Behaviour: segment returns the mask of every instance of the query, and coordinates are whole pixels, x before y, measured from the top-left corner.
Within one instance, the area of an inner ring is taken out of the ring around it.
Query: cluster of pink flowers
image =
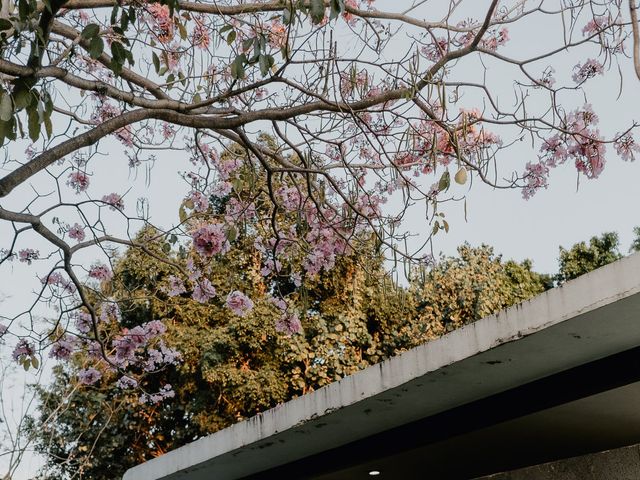
[[[304,260],[303,265],[306,272],[312,277],[317,275],[323,270],[328,271],[333,268],[337,257],[347,251],[348,247],[346,240],[339,235],[333,227],[321,227],[319,228],[314,228],[304,237],[309,245],[311,250]]]
[[[359,72],[341,73],[340,88],[341,95],[346,98],[352,96],[356,92],[364,93],[367,89],[369,82],[367,70],[363,70]]]
[[[282,205],[287,211],[295,211],[301,209],[301,197],[299,189],[295,186],[288,187],[282,186],[275,192]]]
[[[175,135],[175,131],[172,125],[166,122],[163,122],[161,127],[161,131],[162,137],[164,140],[168,140],[172,139]]]
[[[31,248],[27,248],[19,251],[18,254],[19,261],[31,265],[32,261],[39,258],[39,251]]]
[[[70,227],[67,233],[68,233],[69,237],[78,241],[79,242],[83,241],[86,237],[84,229],[84,227],[77,223],[74,224],[74,225]]]
[[[112,278],[113,274],[109,267],[103,264],[95,264],[90,267],[89,274],[88,272],[89,277],[100,281],[106,281]]]
[[[114,211],[118,210],[123,212],[124,208],[124,202],[122,197],[116,193],[111,193],[102,197],[102,202],[108,204],[110,209]]]
[[[81,333],[85,334],[89,333],[92,329],[92,319],[90,313],[80,311],[75,314],[75,325],[77,330]]]
[[[191,42],[194,47],[204,50],[208,50],[210,43],[210,37],[208,29],[205,26],[202,18],[196,16],[195,21],[195,26],[191,34]]]
[[[77,338],[71,336],[67,334],[61,337],[55,342],[54,342],[50,351],[49,352],[49,357],[54,358],[60,360],[68,360],[73,353],[77,347]]]
[[[287,41],[287,32],[286,28],[282,22],[278,20],[273,20],[269,26],[268,35],[269,44],[273,47],[279,49],[285,46]]]
[[[168,277],[168,282],[169,282],[168,286],[161,288],[165,293],[171,297],[174,297],[182,294],[186,292],[186,289],[182,280],[178,277],[172,275]]]
[[[124,375],[116,382],[116,386],[121,389],[125,390],[135,388],[138,386],[138,382],[134,378]]]
[[[526,183],[522,190],[522,195],[524,199],[530,199],[540,188],[547,188],[548,185],[547,180],[549,172],[549,167],[543,162],[532,163],[528,161],[524,176]]]
[[[196,282],[192,296],[193,299],[200,303],[205,303],[216,296],[216,290],[208,279],[202,278]]]
[[[209,202],[207,197],[202,193],[198,191],[194,191],[189,194],[190,195],[186,198],[192,202],[193,202],[194,208],[193,208],[196,212],[201,213],[206,212],[209,207]]]
[[[495,51],[498,47],[502,46],[510,39],[508,29],[504,27],[498,30],[490,32],[484,36],[480,43],[480,44],[484,49]]]
[[[121,321],[121,312],[117,302],[112,300],[103,302],[100,306],[100,313],[99,317],[100,321],[105,322],[112,320],[114,320],[118,322]]]
[[[586,105],[581,109],[575,110],[567,116],[565,128],[567,132],[554,135],[544,140],[540,150],[542,155],[539,163],[527,165],[524,178],[527,182],[522,192],[524,198],[528,199],[539,189],[547,186],[547,177],[550,169],[564,163],[569,159],[573,160],[578,171],[591,179],[599,177],[604,168],[606,147],[603,139],[595,126],[598,122],[598,117],[593,111],[590,105]]]
[[[92,122],[97,125],[101,124],[112,118],[116,117],[122,113],[120,108],[106,101],[105,97],[99,96],[95,96],[98,102],[96,108],[91,117]],[[133,136],[130,127],[126,126],[115,131],[114,134],[125,146],[133,146]]]
[[[433,41],[427,45],[421,48],[421,53],[429,60],[433,62],[437,62],[441,58],[447,53],[449,48],[449,44],[446,38],[441,37]]]
[[[293,313],[285,313],[277,320],[275,325],[276,331],[290,335],[296,334],[302,332],[302,325],[297,314]]]
[[[640,146],[634,139],[630,132],[625,134],[619,137],[614,144],[617,154],[625,161],[635,161],[635,154],[640,154]]]
[[[164,342],[160,341],[157,348],[152,348],[147,351],[148,357],[144,365],[144,370],[148,372],[153,372],[167,365],[176,365],[181,359],[180,353],[166,346]]]
[[[137,365],[145,360],[136,356],[136,352],[140,351],[146,347],[150,341],[165,333],[166,327],[161,321],[154,320],[130,329],[124,328],[121,335],[113,341],[113,346],[115,350],[115,355],[112,360],[118,366],[123,367]],[[158,360],[157,350],[149,349],[147,354],[155,358],[154,363],[174,363],[180,358],[178,353],[165,347],[161,341],[161,346],[162,362]]]
[[[73,293],[76,291],[76,287],[73,282],[69,279],[64,277],[61,273],[57,271],[53,271],[45,277],[40,280],[43,285],[51,285],[59,287],[64,291],[68,293]]]
[[[582,32],[584,36],[590,36],[595,34],[599,32],[608,26],[610,22],[610,18],[605,16],[599,16],[592,19],[583,27]]]
[[[165,384],[158,392],[153,394],[149,394],[145,393],[141,395],[139,401],[143,404],[149,403],[152,404],[156,404],[161,402],[166,399],[175,397],[175,393],[172,388],[171,384]]]
[[[576,83],[581,84],[587,80],[596,76],[597,75],[603,75],[604,71],[603,67],[601,63],[594,59],[587,59],[583,64],[579,64],[575,65],[574,70],[576,70],[572,76],[572,78]]]
[[[20,339],[16,345],[12,353],[12,357],[14,361],[19,362],[35,354],[35,348],[34,343],[29,341],[25,339]]]
[[[8,327],[5,325],[1,323],[0,324],[0,338],[2,338],[6,333],[8,331]]]
[[[170,14],[169,6],[158,3],[150,3],[146,5],[146,9],[149,15],[149,22],[153,28],[153,32],[159,41],[164,44],[171,42],[174,38],[175,30],[174,22]]]
[[[356,9],[358,8],[358,0],[344,0],[345,9],[342,14],[343,19],[349,24],[352,25],[357,21],[357,17],[351,13],[347,11],[347,8]]]
[[[88,385],[92,385],[102,378],[102,373],[95,368],[91,367],[89,368],[83,369],[78,372],[78,378],[81,384]]]
[[[70,173],[67,180],[67,185],[75,190],[77,194],[86,191],[90,183],[89,177],[86,173],[79,171],[75,171]]]
[[[211,257],[218,254],[226,253],[230,247],[226,237],[226,233],[222,224],[214,223],[202,225],[192,233],[193,247],[199,255],[206,257]]]
[[[233,291],[228,294],[226,301],[226,306],[236,315],[244,317],[253,309],[254,305],[253,301],[241,292],[237,291]]]

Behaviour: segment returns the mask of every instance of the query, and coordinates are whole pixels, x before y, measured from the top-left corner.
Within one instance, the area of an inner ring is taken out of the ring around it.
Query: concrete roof
[[[124,479],[178,479],[201,480],[213,478],[217,480],[236,479],[257,474],[406,424],[437,415],[455,408],[629,349],[640,346],[640,254],[635,254],[590,273],[557,288],[350,376],[312,393],[293,400],[131,469],[125,474]]]

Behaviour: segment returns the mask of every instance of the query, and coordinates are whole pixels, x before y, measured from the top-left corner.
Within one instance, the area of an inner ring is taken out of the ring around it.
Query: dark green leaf
[[[37,110],[38,109],[33,107],[27,110],[28,118],[28,130],[30,139],[34,142],[38,140],[39,136],[40,136],[41,124]]]
[[[231,74],[232,78],[237,79],[243,79],[245,76],[245,72],[244,67],[247,62],[246,55],[243,54],[236,56],[234,61],[231,65]]]
[[[311,19],[314,24],[319,24],[324,20],[325,16],[325,7],[324,0],[310,0],[310,8],[309,12]]]
[[[438,183],[438,190],[441,191],[447,191],[450,185],[450,174],[448,170],[446,170],[442,175]]]
[[[156,73],[159,73],[160,69],[160,62],[159,58],[155,52],[153,52],[152,55],[152,59],[153,63]]]
[[[90,39],[97,36],[99,34],[100,28],[97,24],[88,24],[83,30],[81,34],[81,37],[85,39]]]
[[[0,119],[4,122],[8,122],[13,116],[13,106],[12,102],[11,97],[8,92],[3,92],[0,98]]]
[[[344,0],[331,0],[330,5],[331,11],[330,15],[330,19],[332,20],[336,18],[342,13],[344,12],[345,7]]]
[[[89,54],[92,59],[97,59],[103,53],[104,47],[104,43],[101,37],[96,36],[91,39],[89,46]]]
[[[235,41],[237,34],[235,30],[233,30],[229,32],[229,33],[226,40],[229,45],[230,45]]]
[[[7,19],[4,18],[0,18],[0,31],[9,30],[13,28],[13,23]]]

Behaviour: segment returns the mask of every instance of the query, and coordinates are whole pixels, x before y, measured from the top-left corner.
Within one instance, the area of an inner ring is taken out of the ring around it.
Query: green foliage
[[[619,251],[619,241],[618,234],[614,232],[606,232],[599,236],[595,236],[591,238],[588,245],[584,242],[577,243],[567,250],[560,246],[559,265],[559,272],[556,277],[557,283],[562,283],[575,278],[621,258],[622,256]]]
[[[530,262],[503,262],[490,247],[459,247],[460,257],[445,258],[433,269],[423,271],[420,281],[414,279],[409,290],[398,287],[383,269],[383,261],[370,241],[354,256],[342,258],[335,269],[297,287],[282,283],[276,287],[290,289],[289,297],[303,313],[304,334],[289,336],[276,332],[274,325],[279,312],[267,299],[267,293],[275,285],[265,285],[259,270],[261,261],[250,238],[212,266],[210,279],[219,292],[237,286],[229,284],[232,270],[245,272],[242,289],[256,301],[252,313],[244,318],[233,315],[215,300],[203,305],[185,296],[169,297],[160,289],[173,267],[132,248],[116,264],[114,281],[102,285],[103,293],[119,300],[124,326],[133,327],[151,319],[163,319],[168,328],[165,342],[183,353],[180,366],[151,375],[141,383],[144,391],[155,392],[165,383],[171,383],[177,396],[159,405],[142,405],[137,400],[139,392],[123,393],[108,379],[92,387],[78,386],[74,375],[88,360],[77,354],[69,365],[55,368],[53,384],[39,390],[42,406],[39,418],[31,421],[38,450],[47,454],[48,468],[62,479],[81,471],[84,477],[98,480],[115,478],[132,466],[295,397],[314,390],[468,322],[535,295],[549,286],[549,277],[532,272]],[[167,242],[155,232],[147,229],[137,239],[161,259]],[[181,262],[180,254],[168,254],[170,261]]]
[[[635,236],[632,242],[632,244],[630,248],[630,252],[639,252],[640,250],[640,226],[636,226],[633,230]]]
[[[458,248],[459,257],[443,257],[434,268],[425,272],[419,272],[418,279],[414,281],[412,287],[418,302],[418,314],[421,321],[415,322],[413,326],[418,329],[414,334],[419,339],[417,343],[436,337],[460,327],[465,324],[484,317],[502,309],[535,296],[552,286],[552,277],[533,272],[530,260],[519,263],[512,261],[503,262],[501,256],[494,254],[493,248],[485,245],[475,248],[466,244]]]

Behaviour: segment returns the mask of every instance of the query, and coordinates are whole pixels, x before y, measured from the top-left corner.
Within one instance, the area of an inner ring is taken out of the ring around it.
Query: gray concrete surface
[[[350,376],[310,394],[300,397],[129,470],[123,479],[157,479],[223,480],[240,478],[345,444],[515,387],[564,370],[640,345],[640,254],[636,254],[604,267],[530,300],[469,325],[440,338]]]
[[[640,479],[640,445],[635,445],[627,447],[571,458],[549,463],[483,477],[475,480],[636,480]]]

